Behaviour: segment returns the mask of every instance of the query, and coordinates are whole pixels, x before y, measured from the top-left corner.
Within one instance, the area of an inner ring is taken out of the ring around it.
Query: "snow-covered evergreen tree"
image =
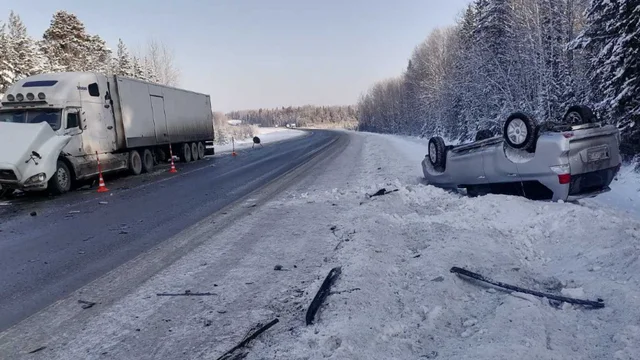
[[[0,22],[0,96],[5,93],[8,87],[13,83],[15,79],[15,75],[11,57],[9,37],[6,30],[6,25],[2,22]]]
[[[42,51],[46,56],[53,71],[86,71],[103,60],[104,53],[101,48],[102,44],[99,40],[88,35],[86,32],[84,24],[73,14],[63,11],[59,11],[54,14],[49,28],[45,31],[41,45]],[[97,50],[98,54],[91,53]]]
[[[111,72],[112,68],[112,51],[101,37],[97,35],[89,35],[87,44],[89,51],[86,60],[85,66],[83,67],[83,71],[89,71],[107,74]]]
[[[145,56],[143,62],[143,67],[144,79],[149,82],[158,83],[158,75],[156,72],[156,68],[154,65],[153,61],[149,56]]]
[[[39,51],[34,40],[28,34],[26,28],[18,15],[11,11],[9,18],[8,29],[8,34],[10,58],[14,69],[16,80],[35,74],[42,72],[44,70],[42,55]]]
[[[129,53],[122,39],[119,39],[117,51],[116,66],[115,73],[119,75],[130,77],[134,77],[134,65],[131,60]]]
[[[146,79],[145,73],[143,65],[141,61],[137,56],[133,56],[132,61],[132,76],[137,79],[143,80],[147,80]]]

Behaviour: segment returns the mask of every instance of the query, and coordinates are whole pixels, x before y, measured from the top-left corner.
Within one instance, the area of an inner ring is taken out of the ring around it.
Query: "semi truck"
[[[8,88],[1,101],[0,114],[0,196],[15,191],[48,191],[53,194],[65,193],[84,180],[97,177],[99,171],[98,160],[103,173],[127,170],[134,175],[153,171],[154,166],[167,160],[171,151],[184,162],[197,161],[213,153],[214,128],[210,96],[203,94],[121,76],[86,72],[60,72],[34,75],[20,80]]]

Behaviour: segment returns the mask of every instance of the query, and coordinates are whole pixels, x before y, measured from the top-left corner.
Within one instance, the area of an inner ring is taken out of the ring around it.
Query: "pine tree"
[[[0,94],[4,94],[8,87],[14,82],[15,78],[14,70],[10,56],[10,44],[8,35],[6,31],[6,25],[0,21]]]
[[[606,89],[603,85],[609,82],[613,74],[608,72],[611,68],[606,64],[610,63],[614,49],[620,33],[620,25],[618,22],[618,15],[619,5],[618,1],[600,1],[592,0],[587,11],[587,16],[585,28],[572,44],[574,48],[582,49],[586,51],[591,59],[589,70],[591,87],[589,97],[590,103],[595,103],[596,110],[608,120],[612,120],[609,113],[604,108],[606,107],[605,96]]]
[[[512,76],[510,72],[512,61],[514,39],[511,9],[509,0],[485,0],[477,2],[477,24],[474,34],[474,40],[478,54],[482,60],[479,67],[479,74],[484,77],[483,86],[486,95],[482,112],[488,119],[493,120],[504,117],[507,104],[511,101],[508,89]]]
[[[135,56],[132,59],[132,77],[142,80],[147,80],[146,78],[144,69],[142,64],[141,63],[140,59]]]
[[[90,45],[92,40],[86,32],[84,25],[76,16],[65,11],[59,11],[54,14],[49,28],[45,31],[41,45],[42,51],[47,58],[52,70],[57,71],[86,71],[91,55],[92,46]]]
[[[117,51],[116,68],[115,73],[119,75],[130,77],[134,77],[134,63],[133,65],[127,49],[122,39],[119,39]]]
[[[43,71],[42,62],[42,56],[38,50],[35,42],[28,34],[26,28],[18,15],[11,11],[9,18],[8,33],[11,60],[14,70],[16,79],[20,79]]]
[[[152,59],[145,55],[143,63],[144,74],[145,80],[150,82],[157,83],[158,83],[158,75],[156,72],[156,68],[153,63]]]
[[[84,71],[99,72],[97,73],[107,74],[111,71],[112,65],[112,51],[101,37],[97,35],[92,35],[88,37],[88,44],[89,54],[87,55],[86,62],[82,68]]]

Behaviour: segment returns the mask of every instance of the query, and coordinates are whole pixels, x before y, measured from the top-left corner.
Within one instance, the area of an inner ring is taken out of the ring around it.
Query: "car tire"
[[[573,125],[579,125],[597,122],[597,118],[590,107],[582,105],[576,105],[570,107],[565,114],[563,118],[563,123]]]
[[[136,150],[132,150],[129,154],[129,171],[132,175],[136,176],[141,174],[143,169],[142,159],[140,153]]]
[[[428,154],[429,160],[431,164],[436,170],[440,171],[444,171],[446,163],[446,146],[444,141],[442,137],[437,136],[433,137],[429,140],[428,150],[429,150]]]
[[[70,191],[73,181],[71,172],[69,168],[62,160],[58,160],[57,163],[56,171],[53,175],[48,181],[48,189],[51,194],[56,195],[60,195]]]
[[[142,160],[142,171],[145,173],[149,173],[153,172],[154,164],[154,159],[153,154],[150,149],[146,149],[143,151]]]
[[[536,121],[533,117],[521,112],[517,112],[510,115],[505,122],[503,129],[503,136],[506,143],[511,147],[515,149],[523,149],[529,152],[534,152],[537,138],[538,125]]]

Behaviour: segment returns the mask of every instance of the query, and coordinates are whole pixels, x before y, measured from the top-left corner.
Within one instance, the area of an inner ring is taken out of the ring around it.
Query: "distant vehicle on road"
[[[609,186],[622,165],[619,151],[620,133],[614,125],[604,125],[598,121],[591,109],[585,106],[574,106],[568,109],[561,123],[549,122],[538,124],[533,117],[521,112],[513,113],[504,123],[503,134],[495,136],[490,130],[479,130],[473,143],[456,146],[446,145],[442,137],[434,137],[429,140],[428,153],[422,163],[423,173],[427,182],[440,187],[456,189],[463,188],[472,196],[488,193],[522,195],[532,199],[559,201],[571,201],[587,197],[592,197],[610,190]]]
[[[0,111],[0,185],[3,193],[19,189],[26,191],[48,190],[54,194],[66,193],[79,180],[95,177],[98,173],[97,153],[104,173],[128,169],[134,175],[151,171],[156,163],[168,159],[170,147],[185,162],[200,160],[211,150],[206,145],[214,141],[213,117],[209,95],[189,91],[119,76],[107,76],[95,73],[52,73],[32,76],[21,80],[10,87],[2,99]]]

